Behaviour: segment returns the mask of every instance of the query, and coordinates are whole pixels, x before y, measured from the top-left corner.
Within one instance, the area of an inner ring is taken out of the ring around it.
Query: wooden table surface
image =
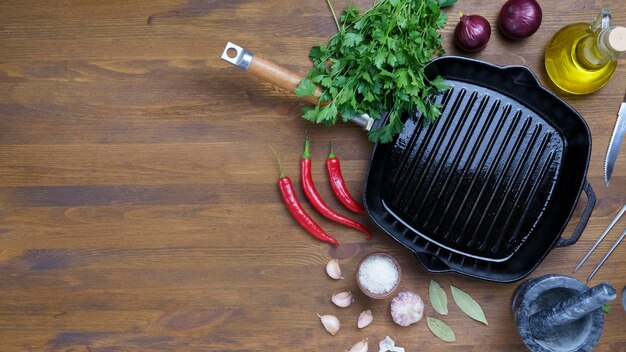
[[[323,163],[332,140],[351,192],[361,195],[372,146],[360,129],[347,123],[331,128],[311,124],[299,118],[301,102],[218,59],[229,40],[303,75],[311,67],[307,57],[309,47],[326,41],[336,30],[325,0],[183,0],[91,1],[9,0],[0,2],[0,351],[343,351],[364,337],[370,340],[370,351],[378,351],[378,342],[388,334],[408,351],[524,351],[510,308],[512,294],[520,282],[507,284],[489,283],[451,274],[431,274],[364,216],[358,216],[375,234],[369,243],[359,233],[313,216],[342,243],[338,251],[308,236],[287,213],[276,187],[277,169],[269,144],[277,150],[294,182],[299,180],[298,159],[306,133],[312,139],[313,174],[322,195],[332,207],[341,208],[330,192]],[[584,280],[626,224],[624,217],[579,273],[572,274],[572,269],[626,200],[626,151],[622,151],[609,188],[603,184],[602,167],[608,141],[626,85],[626,63],[622,59],[613,79],[601,90],[588,96],[564,97],[588,122],[594,141],[588,177],[598,196],[597,206],[581,239],[571,247],[553,250],[529,278],[556,272]],[[393,324],[389,312],[389,300],[374,301],[359,293],[353,277],[358,259],[374,250],[394,254],[404,270],[402,288],[418,291],[426,301],[426,315],[438,317],[428,302],[428,280],[435,279],[449,292],[450,283],[470,293],[482,306],[490,323],[487,327],[468,318],[451,302],[445,320],[456,332],[457,342],[450,345],[433,337],[424,321],[404,329]],[[468,56],[502,65],[527,65],[548,85],[542,66],[543,49],[553,33],[565,24],[592,20],[603,6],[613,9],[614,23],[626,25],[623,0],[541,1],[544,17],[540,30],[526,42],[507,42],[495,29],[497,13],[503,1],[462,0],[446,11],[452,16],[442,33],[447,54],[460,54],[450,40],[458,12],[483,14],[495,26],[487,49]],[[597,351],[626,351],[626,314],[621,303],[614,301]],[[626,284],[626,245],[621,245],[590,284],[609,281],[620,291]],[[315,314],[334,314],[342,321],[342,330],[334,337],[325,332]],[[354,291],[355,305],[341,310],[329,303],[332,292]],[[325,275],[324,265],[331,258],[339,258],[346,279],[334,282]],[[363,330],[356,329],[356,318],[362,309],[372,309],[375,322]],[[583,198],[565,232],[571,233],[583,209]],[[333,0],[338,10],[348,2]],[[372,2],[358,0],[363,9]]]

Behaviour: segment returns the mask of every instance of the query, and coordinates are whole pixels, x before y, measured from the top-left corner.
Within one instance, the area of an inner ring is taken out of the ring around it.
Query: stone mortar
[[[530,322],[530,317],[539,312],[554,306],[563,301],[581,294],[589,290],[585,284],[576,279],[561,275],[545,275],[525,282],[517,288],[513,296],[512,309],[518,327],[518,331],[525,345],[533,352],[562,352],[577,351],[584,352],[591,351],[599,340],[603,327],[603,315],[601,307],[599,307],[580,319],[557,327],[548,336],[534,336]]]

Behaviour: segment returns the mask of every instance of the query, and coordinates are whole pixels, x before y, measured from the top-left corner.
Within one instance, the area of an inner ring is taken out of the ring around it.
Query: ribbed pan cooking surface
[[[527,107],[497,92],[470,83],[454,82],[453,88],[435,99],[443,105],[441,117],[424,128],[420,116],[408,120],[402,134],[396,139],[388,157],[383,177],[382,200],[386,209],[396,220],[428,240],[450,251],[481,260],[500,262],[508,260],[532,234],[551,198],[561,165],[564,147],[562,138],[551,125]]]
[[[552,249],[573,244],[579,239],[595,206],[595,194],[586,179],[591,150],[591,136],[584,119],[566,103],[545,88],[528,68],[519,66],[499,66],[462,57],[441,57],[430,62],[424,71],[429,80],[439,75],[453,88],[432,98],[443,105],[441,116],[433,123],[425,124],[419,115],[406,117],[403,132],[390,143],[375,145],[366,182],[364,203],[372,220],[394,240],[413,253],[422,265],[431,272],[454,272],[471,277],[500,282],[517,281],[532,272]],[[584,190],[587,197],[585,207],[572,233],[564,233]],[[379,127],[385,120],[377,120]]]

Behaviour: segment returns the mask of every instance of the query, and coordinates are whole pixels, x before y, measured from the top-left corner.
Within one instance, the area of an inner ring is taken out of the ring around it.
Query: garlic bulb
[[[373,320],[373,316],[371,310],[363,310],[365,311],[361,312],[358,318],[357,325],[358,328],[361,329],[369,325]]]
[[[421,298],[416,292],[408,291],[402,291],[391,301],[391,314],[394,322],[399,325],[405,327],[417,322],[422,319],[424,310],[424,303]]]
[[[321,322],[324,327],[330,334],[334,336],[339,330],[340,328],[340,323],[337,317],[332,315],[325,315],[321,316],[318,314],[319,319],[320,318]]]
[[[339,292],[341,293],[336,293],[331,297],[331,301],[336,305],[343,308],[350,306],[353,302],[354,301],[353,296],[351,292]]]
[[[326,267],[326,271],[328,275],[332,278],[336,280],[340,279],[344,279],[341,276],[341,270],[340,268],[338,259],[332,259],[327,263]]]
[[[364,339],[354,344],[350,350],[346,350],[346,352],[368,352],[368,343],[367,339]]]

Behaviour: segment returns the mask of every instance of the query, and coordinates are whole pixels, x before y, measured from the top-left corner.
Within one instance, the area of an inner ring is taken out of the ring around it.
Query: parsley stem
[[[341,31],[341,28],[338,21],[336,14],[332,5],[330,1],[331,0],[326,0],[326,1],[331,12],[337,27],[338,31]]]

